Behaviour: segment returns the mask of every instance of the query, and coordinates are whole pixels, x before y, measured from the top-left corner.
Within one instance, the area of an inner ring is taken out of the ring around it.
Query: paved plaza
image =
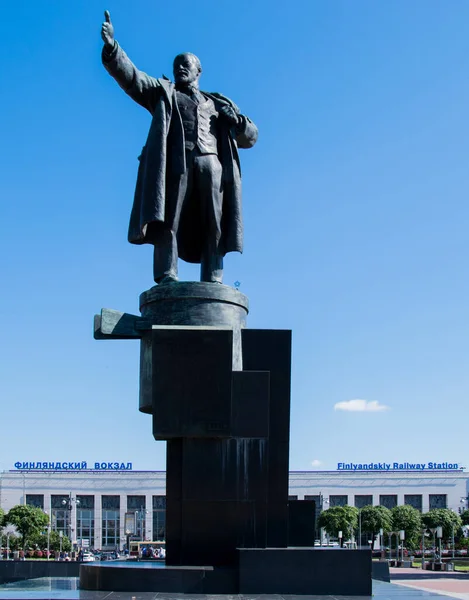
[[[43,578],[0,586],[0,600],[111,600],[175,600],[179,598],[187,600],[338,600],[336,596],[299,596],[277,595],[190,595],[147,592],[143,593],[83,591],[78,590],[78,578]],[[460,578],[436,577],[429,579],[396,580],[392,583],[373,581],[373,600],[443,600],[448,596],[459,598],[464,600],[469,599],[469,576],[463,574]],[[363,600],[371,597],[345,596],[340,596],[340,600]]]
[[[424,592],[457,598],[461,600],[469,600],[469,573],[453,572],[439,572],[423,571],[416,569],[408,569],[390,568],[391,583],[402,586],[406,589],[418,590]]]

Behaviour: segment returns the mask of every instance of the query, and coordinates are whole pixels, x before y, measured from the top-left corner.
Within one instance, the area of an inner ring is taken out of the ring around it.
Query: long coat
[[[185,149],[183,124],[177,105],[174,84],[165,78],[156,79],[137,69],[117,43],[115,48],[109,55],[103,50],[103,63],[106,69],[128,95],[152,114],[152,120],[146,143],[139,158],[140,162],[128,235],[129,242],[135,244],[153,243],[151,232],[156,223],[164,224],[166,204],[178,200],[167,196],[167,177],[176,177],[185,172]],[[222,254],[232,251],[243,251],[243,228],[241,206],[241,175],[238,148],[250,148],[256,143],[258,134],[257,127],[246,117],[240,114],[236,105],[222,94],[202,92],[214,101],[217,109],[226,104],[230,105],[240,117],[240,125],[232,126],[226,119],[220,118],[217,137],[219,158],[223,168],[223,192],[222,233],[219,249]],[[200,262],[204,234],[199,227],[194,227],[189,214],[184,224],[182,215],[178,234],[178,252],[180,257],[188,262]]]

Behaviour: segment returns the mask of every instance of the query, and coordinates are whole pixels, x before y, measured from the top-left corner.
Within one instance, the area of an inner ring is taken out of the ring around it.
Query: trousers
[[[167,193],[172,200],[166,207],[165,223],[158,231],[154,239],[154,279],[158,284],[166,275],[177,279],[178,269],[178,248],[177,237],[181,214],[187,202],[196,203],[201,223],[203,223],[204,237],[201,258],[200,281],[221,283],[223,274],[223,257],[219,251],[219,244],[221,236],[221,224],[223,199],[222,184],[222,166],[216,154],[202,154],[196,147],[193,151],[186,151],[186,171],[175,180],[167,181]]]

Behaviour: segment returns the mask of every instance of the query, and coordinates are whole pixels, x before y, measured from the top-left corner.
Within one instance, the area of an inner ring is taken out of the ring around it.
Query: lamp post
[[[76,528],[76,518],[75,521],[75,529],[73,528],[72,519],[72,514],[73,504],[74,502],[77,508],[80,504],[80,500],[76,498],[72,497],[72,492],[70,492],[68,500],[62,500],[62,504],[67,507],[66,508],[69,512],[69,520],[70,542],[72,546],[72,551],[74,546],[73,537],[73,532]]]
[[[404,546],[405,534],[405,530],[400,530],[399,533],[399,538],[402,543],[402,553],[401,551],[402,562],[404,562]]]
[[[361,509],[359,509],[359,515],[358,513],[359,521],[359,538],[358,547],[360,550],[361,546],[361,538],[362,534],[361,527]]]
[[[47,561],[49,561],[50,555],[50,537],[51,527],[50,522],[47,526]]]
[[[435,563],[436,545],[436,534],[437,528],[429,528],[433,535],[433,563]]]
[[[324,504],[329,504],[329,498],[324,498],[321,492],[319,496],[320,500],[320,511],[322,512],[324,509]],[[322,548],[323,544],[323,528],[321,528],[319,532],[320,536],[320,545]],[[326,545],[329,545],[329,541],[328,544]]]
[[[454,523],[452,523],[452,559],[454,562],[455,554],[455,546],[454,529]]]
[[[437,529],[436,535],[437,535],[439,542],[439,558],[438,562],[440,565],[442,561],[441,558],[441,546],[443,534],[443,529],[440,525]]]
[[[423,528],[421,534],[422,532],[422,564],[421,566],[422,570],[425,570],[425,544],[426,528]]]
[[[140,510],[136,511],[140,525],[141,541],[145,541],[145,517],[147,513],[148,515],[148,511],[147,509],[146,511],[144,506],[140,506]]]
[[[390,560],[392,556],[391,545],[392,547],[392,536],[395,535],[396,537],[396,566],[399,559],[399,538],[400,532],[398,531],[393,531],[389,532],[390,552]]]
[[[49,522],[47,526],[47,561],[49,561],[50,549],[50,537],[51,523],[50,516],[48,512],[49,511],[43,511],[48,515],[49,519]]]

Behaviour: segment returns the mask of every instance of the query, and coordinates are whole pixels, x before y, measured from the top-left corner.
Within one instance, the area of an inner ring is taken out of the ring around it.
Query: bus
[[[165,560],[165,541],[130,541],[129,556],[132,557],[145,560]]]

